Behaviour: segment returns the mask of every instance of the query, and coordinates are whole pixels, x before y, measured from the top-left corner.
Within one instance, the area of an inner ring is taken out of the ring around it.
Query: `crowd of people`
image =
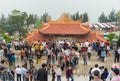
[[[96,63],[94,68],[92,67],[90,68],[89,73],[89,81],[120,81],[120,76],[119,65],[116,64],[112,65],[111,69],[109,72],[108,69],[103,66],[98,67],[100,66],[97,64]]]
[[[97,55],[101,61],[101,62],[105,62],[105,60],[106,56],[111,54],[110,52],[111,50],[109,41],[104,42],[102,41],[93,41],[92,43],[87,40],[84,42],[72,42],[64,41],[61,43],[58,41],[55,42],[50,39],[50,40],[46,42],[45,40],[41,41],[36,41],[36,40],[33,42],[29,41],[29,42],[22,41],[18,41],[10,42],[6,44],[1,45],[0,54],[0,59],[1,61],[0,66],[0,79],[4,80],[2,81],[7,81],[8,78],[8,81],[14,81],[15,73],[16,75],[17,81],[48,81],[47,76],[47,75],[52,74],[52,81],[55,81],[56,76],[57,77],[57,81],[61,81],[61,76],[63,72],[65,72],[67,81],[69,81],[70,78],[72,80],[70,81],[74,81],[74,76],[73,72],[74,68],[78,66],[79,64],[79,58],[82,57],[83,59],[83,65],[86,66],[88,65],[88,60],[91,60],[92,51],[97,52]],[[92,77],[90,80],[91,81],[94,77],[94,80],[95,81],[99,81],[95,79],[99,74],[105,75],[99,71],[99,70],[95,72],[92,72],[92,67],[89,73]],[[115,50],[114,57],[114,63],[119,62],[120,50],[119,46],[118,49]],[[22,66],[16,64],[16,60],[18,60],[18,58],[16,56],[15,51],[18,51],[19,49],[19,53]],[[46,63],[42,64],[42,59],[41,61],[42,56],[47,56]],[[101,67],[100,68],[101,71],[101,68],[105,70],[105,72],[107,72],[107,68]],[[5,74],[5,71],[7,71],[6,74],[7,72],[6,76],[2,77],[1,76]],[[41,65],[43,67],[36,67],[37,65]],[[55,70],[55,66],[57,65],[57,67]],[[102,81],[105,81],[105,79],[102,79]],[[96,76],[96,77],[93,76],[93,74]],[[5,66],[4,64],[5,62]],[[2,71],[1,69],[2,67]],[[114,70],[113,68],[112,70]],[[8,74],[10,75],[7,75]],[[12,80],[9,80],[10,79]],[[21,80],[22,79],[24,80]]]

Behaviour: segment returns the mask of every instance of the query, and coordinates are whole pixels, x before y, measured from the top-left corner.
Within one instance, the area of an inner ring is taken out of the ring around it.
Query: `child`
[[[28,71],[25,75],[25,77],[26,81],[29,81],[29,75]]]

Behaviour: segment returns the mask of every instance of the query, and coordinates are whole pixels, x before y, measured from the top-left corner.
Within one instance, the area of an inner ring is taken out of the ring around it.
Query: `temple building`
[[[49,41],[47,40],[52,39],[54,41],[60,41],[64,40],[69,41],[76,41],[85,42],[87,39],[89,42],[98,41],[96,40],[105,41],[104,36],[103,38],[103,34],[102,34],[95,30],[96,31],[91,31],[89,25],[89,23],[83,24],[81,22],[82,20],[80,19],[79,21],[75,21],[71,19],[69,15],[65,13],[63,13],[58,20],[54,21],[50,20],[52,19],[47,18],[48,22],[47,24],[45,23],[43,23],[43,25],[41,29],[35,29],[30,33],[28,33],[28,37],[24,40],[29,41],[33,41],[38,40],[42,41],[44,40]]]

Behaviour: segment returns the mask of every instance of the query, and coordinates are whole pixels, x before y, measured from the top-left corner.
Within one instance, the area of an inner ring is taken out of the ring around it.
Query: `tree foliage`
[[[6,31],[7,27],[6,23],[7,24],[6,20],[7,22],[7,20],[4,15],[5,14],[1,14],[0,23],[0,29]]]
[[[11,11],[10,17],[11,21],[9,25],[12,29],[14,29],[15,32],[16,30],[19,34],[19,39],[21,39],[23,33],[22,30],[24,30],[24,25],[26,24],[25,21],[26,21],[28,16],[26,12],[22,12],[18,10],[14,9],[16,10]]]
[[[82,21],[83,23],[88,22],[89,18],[87,13],[86,12],[82,14],[79,14],[79,12],[75,12],[77,13],[71,15],[71,18],[75,21],[81,20],[79,19],[82,18]]]
[[[117,44],[118,47],[120,47],[120,36],[119,36]]]
[[[107,22],[108,20],[106,15],[105,17],[104,11],[99,17],[98,22],[103,23],[103,22]]]
[[[44,22],[44,23],[48,23],[47,19],[48,18],[46,17],[51,18],[47,12],[46,12],[41,16],[40,20]]]
[[[7,41],[5,42],[10,42],[11,40],[10,36],[6,34],[2,34],[2,37]]]
[[[117,13],[117,19],[119,30],[120,28],[120,9]]]
[[[114,33],[110,33],[107,35],[109,42],[110,40],[111,45],[113,41],[111,40],[116,37],[117,38],[119,37]]]
[[[82,20],[83,18],[82,22],[84,22],[84,23],[88,21],[89,20],[88,15],[86,12],[82,15]]]
[[[107,15],[106,16],[104,12],[102,12],[102,13],[98,18],[98,22],[102,22],[100,23],[107,22],[116,22],[117,24],[117,14],[114,9]]]
[[[41,20],[38,18],[40,17],[35,14],[29,14],[26,12],[22,12],[18,10],[15,9],[11,11],[11,14],[10,12],[6,18],[3,13],[2,15],[1,13],[0,22],[0,29],[5,31],[6,32],[10,34],[8,35],[12,35],[16,34],[16,31],[18,33],[19,37],[25,37],[27,33],[26,29],[28,29],[26,28],[30,26],[28,25],[35,24],[36,21]]]
[[[116,15],[115,10],[112,10],[108,16],[108,21],[111,22],[115,22],[116,20]]]
[[[42,21],[36,21],[35,24],[35,28],[42,28]]]
[[[71,18],[75,21],[80,20],[81,17],[82,19],[82,16],[78,13],[80,12],[76,12],[76,13],[71,15]]]

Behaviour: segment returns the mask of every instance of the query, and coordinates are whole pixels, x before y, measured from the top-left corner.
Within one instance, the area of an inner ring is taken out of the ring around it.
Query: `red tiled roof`
[[[61,23],[57,22],[58,23],[49,23],[49,25],[48,26],[41,29],[40,32],[40,33],[45,34],[49,34],[62,35],[82,35],[86,34],[91,30],[83,26],[79,23],[68,23],[70,22],[65,23]]]
[[[76,37],[76,41],[85,42],[87,40],[91,43],[94,41],[101,40],[99,41],[104,41],[105,42],[106,41],[103,36],[104,35],[100,35],[96,33],[98,32],[89,32],[88,34],[81,36]],[[27,38],[24,40],[28,41],[32,41],[32,42],[36,40],[38,41],[39,39],[41,41],[46,40],[46,41],[52,38],[46,35],[44,36],[43,34],[39,33],[39,31],[38,30],[34,30],[33,32],[29,34]]]
[[[91,43],[94,41],[100,40],[101,41],[105,42],[106,41],[103,36],[104,35],[99,35],[95,32],[91,32],[86,35],[79,37],[76,38],[77,41],[84,42],[87,40]]]

